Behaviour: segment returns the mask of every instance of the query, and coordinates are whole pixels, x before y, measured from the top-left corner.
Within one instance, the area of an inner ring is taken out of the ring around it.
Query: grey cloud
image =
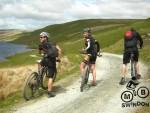
[[[150,9],[149,4],[150,4],[150,0],[91,0],[41,0],[0,0],[0,28],[35,28],[51,24],[65,22],[71,20],[81,19],[92,18],[146,18],[150,17],[149,13]]]

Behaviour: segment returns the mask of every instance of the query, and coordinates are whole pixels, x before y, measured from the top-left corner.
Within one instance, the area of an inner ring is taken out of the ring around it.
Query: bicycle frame
[[[45,67],[46,66],[41,66],[40,61],[36,62],[38,63],[38,72],[37,70],[38,74],[38,81],[39,87],[41,85],[42,81],[41,82],[42,78],[41,80],[42,76],[42,71]]]

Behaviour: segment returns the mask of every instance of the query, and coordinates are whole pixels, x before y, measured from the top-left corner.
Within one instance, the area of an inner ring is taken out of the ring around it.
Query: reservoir
[[[26,47],[28,46],[23,45],[10,43],[8,42],[4,42],[0,41],[0,61],[7,59],[6,58],[6,57],[14,55],[17,53],[21,53],[24,52],[32,50]]]

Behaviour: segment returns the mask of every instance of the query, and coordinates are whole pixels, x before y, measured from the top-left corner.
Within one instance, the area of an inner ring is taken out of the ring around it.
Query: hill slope
[[[10,37],[16,39],[12,41],[14,43],[25,44],[34,49],[38,48],[39,40],[39,36],[40,32],[45,31],[51,34],[49,35],[51,36],[49,40],[52,41],[57,42],[61,47],[63,51],[63,54],[67,56],[71,61],[75,63],[79,63],[80,60],[78,60],[79,50],[85,45],[83,45],[82,36],[82,32],[83,28],[88,27],[92,28],[93,36],[101,43],[101,47],[104,48],[109,48],[103,50],[111,52],[112,46],[112,45],[116,44],[122,39],[124,31],[130,28],[131,26],[138,30],[142,35],[146,34],[146,33],[150,32],[150,19],[142,20],[117,20],[109,19],[111,20],[95,19],[91,19],[87,20],[81,20],[60,24],[51,25],[31,32],[29,32],[21,33]],[[32,52],[28,52],[27,55],[23,53],[21,54],[16,55],[14,59],[14,57],[9,57],[10,60],[12,60],[10,66],[19,62],[18,59],[20,59],[20,61],[19,65],[24,64],[33,63],[33,59],[32,58],[28,58],[29,54],[37,54],[37,50]],[[112,52],[122,53],[122,45],[121,43],[119,47],[116,46],[117,50]],[[23,62],[21,59],[27,60],[29,62]],[[3,65],[4,66],[9,63],[8,62]],[[74,57],[74,56],[78,56],[78,57]]]

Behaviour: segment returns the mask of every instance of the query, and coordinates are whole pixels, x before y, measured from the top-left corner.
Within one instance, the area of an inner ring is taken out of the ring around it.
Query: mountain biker
[[[91,72],[92,70],[93,80],[92,85],[94,85],[95,87],[96,83],[96,68],[95,64],[97,57],[97,51],[95,49],[95,39],[92,37],[91,30],[90,28],[85,28],[83,31],[83,35],[85,43],[85,47],[87,47],[82,50],[82,51],[86,53],[85,57],[84,58],[84,59],[80,65],[80,70],[82,74],[85,64],[89,62],[90,64]]]
[[[48,42],[49,34],[46,32],[41,32],[40,35],[40,39],[39,52],[40,54],[43,53],[43,58],[40,63],[42,67],[43,66],[47,66],[48,68],[48,75],[47,77],[49,78],[48,83],[48,97],[54,97],[55,95],[52,91],[53,81],[53,77],[56,73],[57,72],[56,67],[56,61],[60,61],[61,50],[59,46],[58,45],[51,42]]]
[[[139,66],[138,62],[139,54],[138,47],[136,46],[140,46],[141,49],[143,46],[143,41],[140,35],[135,29],[131,28],[130,30],[125,33],[124,40],[124,49],[123,60],[123,64],[121,68],[121,72],[122,76],[121,81],[119,83],[120,85],[124,85],[125,83],[125,75],[127,71],[127,63],[131,62],[130,61],[131,51],[134,55],[133,59],[135,63],[136,77],[132,77],[132,80],[136,83],[138,83],[137,79],[140,79],[141,77],[141,75],[139,71]]]

